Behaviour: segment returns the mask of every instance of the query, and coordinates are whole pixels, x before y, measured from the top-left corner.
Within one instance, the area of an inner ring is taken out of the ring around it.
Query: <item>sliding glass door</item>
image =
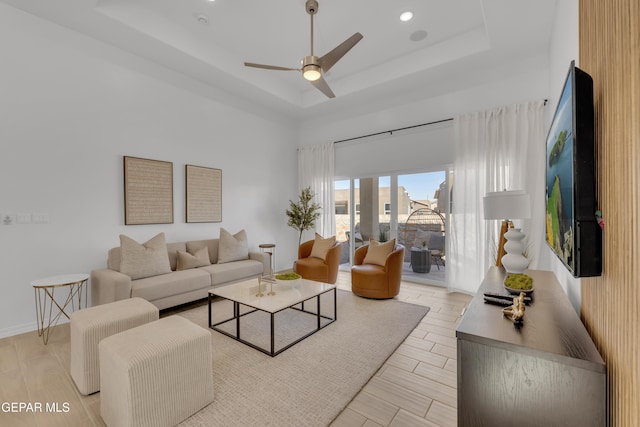
[[[446,259],[448,211],[448,188],[446,171],[430,172],[398,175],[398,193],[405,195],[404,199],[406,203],[399,207],[397,219],[397,230],[398,242],[405,247],[405,260],[402,279],[424,283],[446,284]]]
[[[336,239],[344,243],[341,264],[350,265],[355,249],[369,243],[370,238],[380,241],[388,240],[390,233],[389,219],[391,212],[389,176],[384,177],[357,178],[350,180],[339,180],[335,182],[336,230]]]
[[[351,265],[355,248],[368,244],[370,237],[382,242],[396,237],[397,242],[405,246],[405,260],[403,274],[403,279],[424,283],[446,284],[446,248],[449,190],[446,171],[364,177],[336,181],[335,204],[337,240],[344,243],[341,264],[344,270]]]

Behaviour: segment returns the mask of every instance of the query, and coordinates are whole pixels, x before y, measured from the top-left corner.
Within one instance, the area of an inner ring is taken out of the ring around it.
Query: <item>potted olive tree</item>
[[[298,246],[300,246],[303,232],[315,226],[315,221],[320,215],[320,205],[312,201],[314,196],[314,193],[309,186],[301,191],[297,202],[289,201],[290,205],[286,212],[288,219],[287,225],[299,231],[299,242]]]

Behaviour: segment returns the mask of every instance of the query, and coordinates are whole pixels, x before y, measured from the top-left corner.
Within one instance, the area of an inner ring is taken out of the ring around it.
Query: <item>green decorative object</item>
[[[297,285],[297,284],[303,276],[293,272],[291,273],[283,273],[275,275],[275,283],[279,284],[283,289],[291,288]],[[275,295],[275,291],[274,293],[272,288],[271,291],[271,295]]]
[[[531,276],[524,274],[514,273],[507,276],[504,281],[504,285],[507,290],[513,293],[517,293],[522,292],[529,293],[533,291],[533,280]]]
[[[299,231],[299,241],[298,246],[300,246],[303,232],[315,226],[315,221],[320,215],[320,205],[312,201],[314,196],[314,193],[309,186],[301,191],[298,202],[296,203],[290,200],[289,201],[290,205],[286,212],[288,219],[287,225]]]
[[[274,277],[278,280],[297,280],[301,278],[302,276],[296,273],[281,273],[283,274],[278,274]]]

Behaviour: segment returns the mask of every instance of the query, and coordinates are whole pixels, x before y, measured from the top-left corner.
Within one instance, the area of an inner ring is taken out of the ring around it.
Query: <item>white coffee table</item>
[[[209,327],[273,357],[334,322],[337,318],[337,304],[336,285],[303,279],[298,280],[292,285],[271,284],[263,279],[260,291],[258,289],[258,278],[229,285],[214,288],[209,291],[208,305],[209,309]],[[310,332],[277,350],[275,348],[275,328],[274,315],[288,309],[296,310],[315,316],[317,320],[317,326]],[[241,337],[240,318],[257,311],[262,311],[270,314],[270,329],[271,337],[269,349],[261,347]],[[233,302],[233,316],[217,323],[212,323],[212,303],[215,296],[221,297]],[[321,313],[320,295],[333,291],[333,317]],[[218,326],[235,321],[235,333],[231,333]],[[306,310],[304,306],[306,301],[315,299],[315,312]],[[241,312],[240,305],[250,307],[249,311]],[[271,288],[275,294],[269,295]],[[329,320],[323,323],[322,319]],[[301,308],[296,307],[299,303]]]

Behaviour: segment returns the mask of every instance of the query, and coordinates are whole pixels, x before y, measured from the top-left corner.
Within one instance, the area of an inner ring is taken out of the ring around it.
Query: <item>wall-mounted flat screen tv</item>
[[[548,134],[546,144],[546,241],[552,250],[575,277],[600,276],[602,267],[601,230],[596,219],[597,202],[596,193],[594,133],[593,82],[589,75],[575,66],[572,61]]]

